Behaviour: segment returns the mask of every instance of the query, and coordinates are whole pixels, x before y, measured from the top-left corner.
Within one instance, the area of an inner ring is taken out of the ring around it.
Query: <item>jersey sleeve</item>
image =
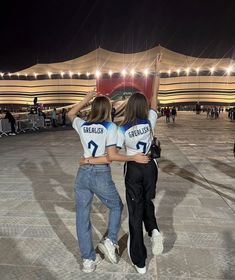
[[[156,111],[152,109],[150,109],[148,117],[149,122],[150,121],[152,129],[154,130],[158,116]]]
[[[74,118],[74,119],[72,123],[72,127],[77,131],[78,134],[80,132],[82,124],[86,122],[85,121],[78,117]]]
[[[109,127],[108,125],[107,134],[106,143],[106,147],[115,146],[116,146],[117,140],[117,128],[116,124],[112,123],[110,123]]]
[[[120,150],[123,146],[125,138],[125,132],[123,128],[122,127],[118,127],[117,132],[117,148],[120,148]]]

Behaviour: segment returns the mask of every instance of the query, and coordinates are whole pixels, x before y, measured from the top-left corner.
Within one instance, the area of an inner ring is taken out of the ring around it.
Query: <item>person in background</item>
[[[40,107],[38,110],[38,116],[42,117],[41,116],[43,117],[43,124],[45,128],[45,123],[46,115],[41,109]]]
[[[54,108],[51,114],[52,126],[54,127],[58,126],[56,125],[57,119],[57,115],[56,108]]]
[[[164,113],[166,117],[166,123],[169,123],[170,121],[170,110],[168,106],[164,111]]]
[[[65,128],[66,124],[66,117],[67,111],[64,107],[62,110],[62,126],[64,126]]]
[[[16,135],[15,124],[16,126],[16,121],[14,117],[10,112],[10,111],[7,110],[5,113],[5,119],[8,119],[11,125],[11,133],[8,134],[11,135],[13,136]]]
[[[207,107],[207,111],[206,109],[207,115],[207,119],[208,119],[210,115],[211,109],[210,107]]]
[[[171,115],[173,122],[175,122],[175,118],[177,114],[177,112],[175,107],[174,105],[171,111]]]

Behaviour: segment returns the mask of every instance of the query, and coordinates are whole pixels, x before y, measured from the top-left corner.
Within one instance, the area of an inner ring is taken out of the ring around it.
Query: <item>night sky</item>
[[[99,47],[120,52],[136,52],[146,50],[159,44],[172,50],[190,55],[204,57],[235,57],[235,1],[217,0],[212,1],[176,0],[144,0],[140,1],[104,0],[81,0],[71,1],[67,0],[27,1],[1,1],[0,8],[0,39],[0,71],[15,71],[23,69],[37,63],[44,63],[57,62],[75,58]]]

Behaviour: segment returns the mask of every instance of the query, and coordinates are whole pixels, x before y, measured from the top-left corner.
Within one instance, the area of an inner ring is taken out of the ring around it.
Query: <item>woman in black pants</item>
[[[152,252],[155,256],[163,252],[163,242],[161,234],[156,221],[155,212],[155,208],[152,200],[155,198],[157,178],[158,178],[158,170],[157,163],[154,159],[150,159],[147,163],[127,162],[125,166],[125,176],[126,198],[129,215],[129,227],[128,250],[130,258],[138,273],[143,274],[147,271],[145,263],[147,256],[146,248],[144,244],[143,235],[143,222],[147,232],[151,239],[152,243]],[[147,154],[150,148],[152,140],[152,134],[151,129],[154,130],[157,119],[157,97],[159,86],[159,82],[158,69],[160,61],[160,56],[156,60],[153,87],[153,92],[150,104],[150,110],[146,97],[141,93],[134,93],[129,99],[125,111],[124,121],[118,129],[118,134],[117,147],[120,148],[125,144],[127,156],[132,156],[140,152]],[[108,152],[110,160],[120,160],[116,150],[116,153],[114,148]]]

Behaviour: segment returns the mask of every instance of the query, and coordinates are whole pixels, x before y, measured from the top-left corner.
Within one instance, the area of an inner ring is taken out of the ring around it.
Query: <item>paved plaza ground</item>
[[[78,160],[81,155],[81,145],[78,137],[73,130],[40,132],[22,134],[15,137],[0,137],[0,280],[68,280],[97,279],[101,280],[148,279],[170,280],[183,279],[201,280],[206,279],[235,279],[235,160],[233,152],[233,145],[235,138],[235,123],[228,120],[225,113],[217,120],[206,119],[205,114],[197,115],[192,112],[179,112],[176,123],[166,124],[164,118],[159,119],[157,132],[162,144],[162,157],[159,161],[160,172],[157,187],[157,196],[155,202],[158,222],[164,238],[164,253],[157,257],[151,255],[150,242],[146,234],[145,239],[148,251],[147,274],[142,276],[136,273],[129,261],[126,248],[127,232],[127,213],[122,172],[123,163],[112,163],[113,177],[125,205],[123,213],[120,234],[120,259],[118,265],[113,265],[103,260],[94,273],[88,274],[81,273],[81,262],[76,237],[73,185],[78,165]],[[93,229],[95,245],[105,235],[107,227],[108,210],[95,198],[92,210]]]

